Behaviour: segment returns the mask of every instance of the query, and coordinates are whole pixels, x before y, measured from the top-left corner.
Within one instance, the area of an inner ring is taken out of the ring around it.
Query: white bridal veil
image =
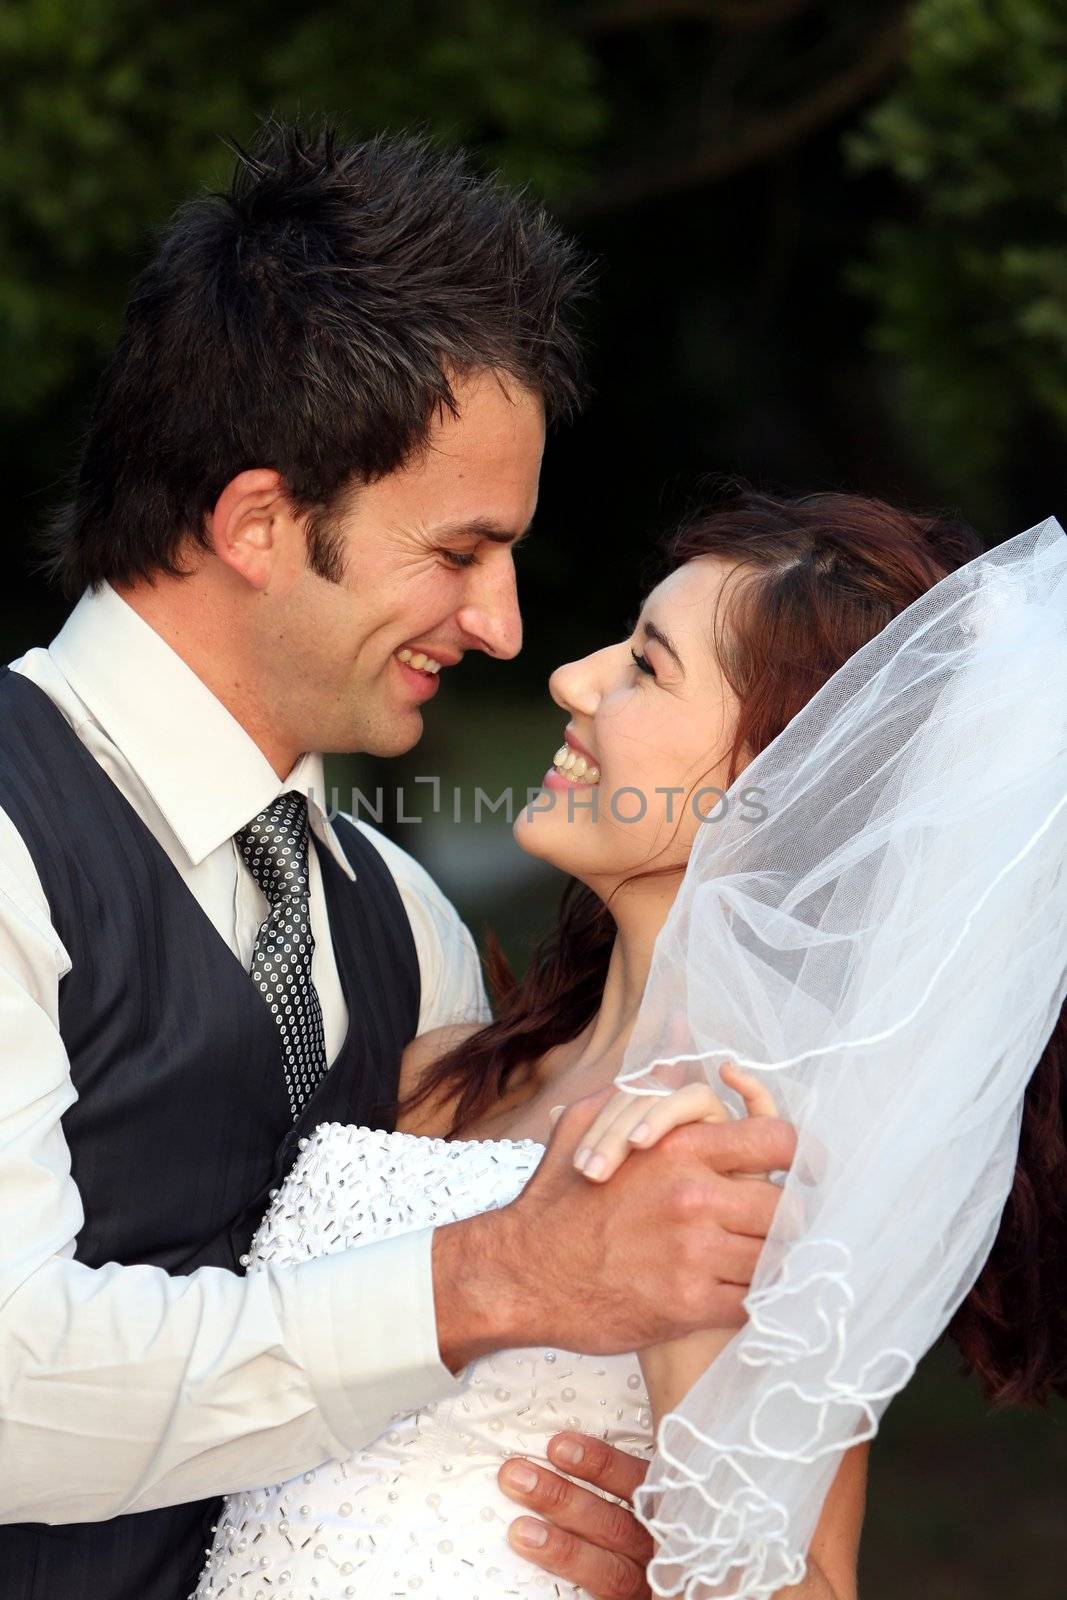
[[[662,1426],[637,1513],[658,1542],[649,1577],[656,1595],[757,1599],[803,1577],[805,1553],[843,1450],[875,1433],[880,1416],[973,1285],[991,1249],[1014,1172],[1023,1093],[1067,993],[1067,536],[1052,518],[948,574],[847,662],[733,784],[722,820],[702,828],[675,905],[657,943],[645,997],[618,1083],[634,1092],[657,1092],[703,1075],[723,1094],[716,1068],[729,1059],[763,1080],[799,1133],[799,1149],[747,1301],[750,1320]],[[736,797],[758,786],[763,819]]]

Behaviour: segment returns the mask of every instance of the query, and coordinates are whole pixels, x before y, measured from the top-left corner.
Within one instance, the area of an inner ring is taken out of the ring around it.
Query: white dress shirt
[[[0,1522],[94,1520],[275,1482],[352,1452],[376,1436],[394,1413],[418,1407],[455,1390],[456,1381],[440,1361],[433,1302],[429,1230],[248,1278],[211,1267],[177,1279],[150,1265],[89,1267],[72,1257],[85,1217],[60,1119],[77,1097],[58,1025],[58,984],[72,963],[53,926],[40,881],[22,838],[0,808],[0,1207],[5,1237],[0,1259]],[[327,818],[321,756],[306,754],[282,781],[247,733],[170,646],[109,586],[83,596],[49,649],[34,649],[11,665],[46,693],[155,836],[207,916],[247,969],[268,903],[241,861],[232,835],[286,789],[308,793],[311,830],[350,878],[355,877]],[[421,974],[420,1032],[454,1021],[485,1019],[488,1009],[473,941],[455,911],[421,867],[375,830],[357,823],[389,865],[411,922]],[[310,915],[315,941],[313,976],[321,1000],[328,1061],[336,1059],[347,1025],[316,852],[310,852]]]

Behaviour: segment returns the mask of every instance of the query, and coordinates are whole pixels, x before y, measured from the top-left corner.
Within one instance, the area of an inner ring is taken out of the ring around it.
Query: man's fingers
[[[531,1517],[521,1517],[508,1528],[508,1540],[514,1549],[532,1563],[581,1588],[596,1600],[650,1600],[651,1593],[645,1576],[644,1567],[621,1555],[587,1544],[574,1535]]]
[[[748,1316],[745,1303],[749,1290],[748,1285],[738,1286],[727,1282],[719,1284],[716,1294],[716,1307],[713,1326],[716,1330],[739,1329],[747,1324]]]
[[[728,1233],[722,1240],[718,1259],[719,1281],[746,1287],[750,1285],[763,1247],[764,1239]]]
[[[789,1168],[795,1155],[797,1139],[792,1125],[776,1117],[747,1117],[718,1123],[694,1122],[672,1130],[661,1142],[660,1149],[686,1149],[719,1172],[762,1173]]]
[[[653,1542],[629,1509],[524,1458],[513,1458],[500,1469],[497,1480],[506,1494],[528,1510],[546,1519],[564,1532],[575,1535],[582,1542],[630,1559],[641,1566],[651,1559]]]
[[[600,1490],[628,1501],[647,1475],[648,1463],[600,1440],[579,1433],[563,1432],[552,1437],[548,1442],[547,1453],[552,1463],[571,1476],[593,1484]]]
[[[761,1243],[770,1231],[779,1204],[782,1198],[782,1188],[766,1179],[749,1178],[742,1180],[726,1180],[720,1185],[717,1198],[717,1215],[720,1226],[730,1234],[756,1239]]]

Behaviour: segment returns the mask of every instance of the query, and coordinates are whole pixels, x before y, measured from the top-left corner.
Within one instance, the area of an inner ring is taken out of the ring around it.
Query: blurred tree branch
[[[733,122],[727,121],[708,140],[675,157],[637,163],[578,198],[576,209],[582,214],[626,208],[655,197],[723,180],[745,169],[777,156],[867,98],[898,66],[904,54],[908,36],[906,11],[900,9],[863,37],[851,60],[836,72],[811,75],[815,87],[769,109],[754,109]],[[793,64],[793,76],[804,79],[803,62]]]
[[[111,344],[127,287],[154,229],[185,194],[224,182],[229,160],[219,134],[248,138],[260,114],[328,114],[354,135],[421,126],[446,143],[464,142],[510,182],[526,183],[574,220],[631,211],[645,201],[700,193],[699,206],[715,214],[714,186],[797,153],[813,136],[843,126],[858,168],[888,171],[900,184],[901,217],[882,227],[859,283],[876,307],[879,357],[902,395],[902,429],[970,482],[998,470],[1027,419],[1067,433],[1067,14],[1063,0],[576,0],[389,1],[304,0],[265,28],[256,0],[186,0],[179,13],[144,0],[4,0],[0,56],[6,148],[0,152],[0,418],[50,466],[66,457],[71,421]],[[858,135],[856,113],[875,99]]]
[[[882,0],[857,15],[854,0],[594,0],[576,14],[561,0],[455,0],[438,14],[421,0],[399,0],[353,13],[351,0],[309,0],[264,30],[254,0],[235,0],[223,10],[205,0],[188,0],[179,16],[137,0],[6,0],[0,46],[6,128],[16,131],[18,148],[0,165],[0,414],[44,415],[52,398],[87,378],[109,346],[129,277],[149,233],[188,190],[218,184],[229,162],[218,135],[247,137],[259,115],[326,111],[356,133],[419,126],[474,148],[509,181],[529,182],[560,209],[581,216],[718,181],[779,155],[861,101],[887,74],[901,53],[903,0]]]
[[[576,24],[579,31],[589,34],[600,34],[669,21],[695,20],[741,31],[758,29],[782,23],[812,6],[815,0],[615,0],[615,2],[591,6],[577,15]]]

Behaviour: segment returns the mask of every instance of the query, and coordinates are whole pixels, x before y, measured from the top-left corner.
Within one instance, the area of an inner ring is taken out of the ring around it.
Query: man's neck
[[[305,752],[293,748],[269,723],[263,691],[258,692],[253,669],[246,661],[234,620],[195,576],[181,579],[160,575],[151,583],[144,581],[129,585],[112,585],[123,600],[168,644],[251,737],[280,779],[285,780]]]

